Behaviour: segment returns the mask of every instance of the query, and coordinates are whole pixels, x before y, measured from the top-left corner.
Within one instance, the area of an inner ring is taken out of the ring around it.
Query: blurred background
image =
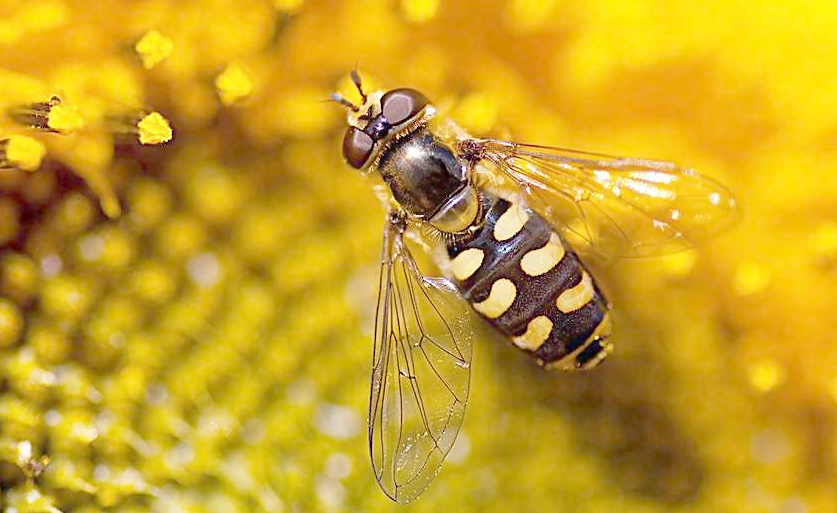
[[[734,228],[690,252],[649,260],[615,262],[598,270],[599,282],[615,305],[615,354],[595,372],[581,374],[545,373],[480,324],[470,402],[461,437],[434,485],[405,511],[760,512],[809,513],[837,510],[837,348],[834,322],[837,288],[837,13],[830,2],[550,0],[144,0],[0,0],[0,483],[4,512],[70,512],[388,511],[395,508],[376,487],[368,462],[365,429],[371,347],[368,313],[374,293],[383,213],[367,181],[340,161],[344,109],[322,101],[334,89],[350,94],[347,72],[357,64],[368,86],[419,88],[472,133],[620,154],[672,159],[725,181],[739,198],[743,216]]]

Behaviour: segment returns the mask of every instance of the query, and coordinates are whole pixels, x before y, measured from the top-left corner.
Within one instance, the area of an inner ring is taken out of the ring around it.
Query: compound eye
[[[369,135],[354,127],[349,127],[344,136],[343,143],[343,155],[348,164],[357,169],[362,168],[371,154],[374,144],[372,139]]]
[[[388,123],[392,126],[398,125],[412,118],[420,112],[429,102],[426,96],[414,89],[403,88],[392,90],[383,95],[381,99],[381,104],[382,112]]]

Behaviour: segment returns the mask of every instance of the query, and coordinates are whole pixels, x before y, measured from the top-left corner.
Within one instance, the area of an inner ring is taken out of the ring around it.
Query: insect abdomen
[[[497,198],[488,206],[483,225],[471,235],[451,241],[448,245],[452,273],[463,297],[470,302],[474,309],[516,345],[534,356],[547,367],[569,370],[594,367],[610,352],[611,344],[606,340],[610,333],[610,322],[607,303],[588,271],[565,241],[538,215],[519,205]]]

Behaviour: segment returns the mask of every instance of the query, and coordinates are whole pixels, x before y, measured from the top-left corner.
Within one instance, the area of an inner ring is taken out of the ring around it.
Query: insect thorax
[[[381,154],[378,169],[384,181],[389,187],[394,198],[402,208],[417,219],[431,223],[442,231],[453,232],[464,230],[472,223],[479,210],[479,202],[476,192],[469,182],[467,162],[458,158],[450,147],[441,142],[427,129],[421,129],[392,142]]]

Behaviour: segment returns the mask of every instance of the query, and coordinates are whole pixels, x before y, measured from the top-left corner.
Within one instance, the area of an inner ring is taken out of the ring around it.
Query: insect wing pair
[[[416,228],[393,212],[385,228],[376,317],[368,438],[374,474],[383,491],[394,501],[407,502],[418,496],[431,482],[454,443],[463,420],[468,397],[473,334],[469,322],[469,308],[448,279],[424,277],[404,241],[406,231]],[[716,181],[665,161],[624,158],[490,139],[466,139],[459,142],[459,154],[473,166],[486,169],[513,183],[523,194],[528,204],[579,250],[595,252],[608,257],[641,257],[672,253],[690,248],[693,242],[710,236],[733,220],[736,204],[729,192]]]

